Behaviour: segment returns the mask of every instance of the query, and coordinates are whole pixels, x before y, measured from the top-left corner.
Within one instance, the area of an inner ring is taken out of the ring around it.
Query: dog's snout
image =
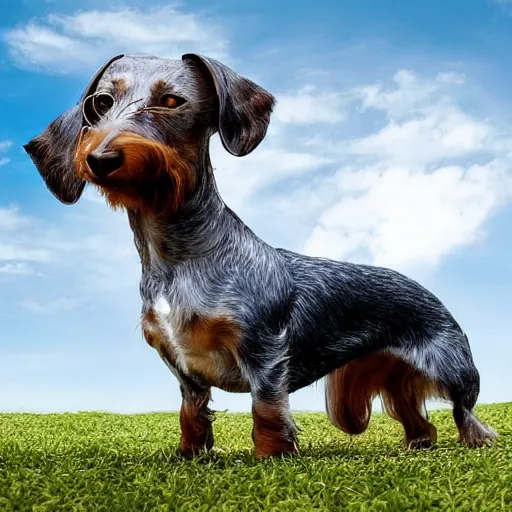
[[[123,166],[124,156],[121,150],[106,150],[104,151],[92,151],[87,157],[87,164],[94,175],[99,178],[103,178],[108,176]]]

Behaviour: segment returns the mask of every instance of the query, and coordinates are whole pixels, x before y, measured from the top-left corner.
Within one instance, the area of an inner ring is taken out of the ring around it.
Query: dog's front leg
[[[256,457],[278,456],[288,454],[298,453],[297,434],[297,429],[290,412],[288,392],[282,388],[281,379],[276,379],[277,382],[267,381],[264,386],[259,386],[252,392],[253,406],[252,404],[253,424],[252,437],[255,445]]]
[[[208,403],[211,397],[211,388],[201,388],[189,382],[183,381],[180,386],[182,397],[182,403],[180,413],[180,418],[181,436],[179,448],[179,452],[184,456],[189,458],[203,451],[208,451],[213,447],[214,441],[212,423],[214,419],[214,412],[208,408]]]

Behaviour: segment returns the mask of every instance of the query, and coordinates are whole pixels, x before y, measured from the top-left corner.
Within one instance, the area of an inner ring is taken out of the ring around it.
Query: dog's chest
[[[144,336],[148,344],[157,350],[165,361],[172,367],[192,377],[199,377],[203,383],[229,391],[249,392],[249,387],[240,370],[238,350],[241,342],[241,329],[234,320],[227,315],[213,312],[198,312],[183,308],[179,303],[159,296],[143,315],[142,324]]]

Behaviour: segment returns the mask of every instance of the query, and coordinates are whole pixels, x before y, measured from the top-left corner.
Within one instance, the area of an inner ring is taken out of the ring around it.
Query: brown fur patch
[[[176,357],[169,345],[165,339],[157,317],[153,310],[149,310],[142,316],[142,329],[143,335],[147,343],[159,353],[161,357],[174,367],[176,363]]]
[[[153,348],[158,349],[162,342],[160,329],[157,317],[152,309],[145,312],[142,318],[142,329],[144,337],[147,343]]]
[[[207,406],[210,399],[210,394],[209,392],[195,399],[186,398],[183,400],[180,412],[180,418],[181,436],[179,450],[182,455],[189,457],[196,455],[199,451],[212,449],[213,443],[213,438],[212,423],[214,419],[214,414]]]
[[[409,364],[401,360],[397,359],[391,371],[388,375],[381,395],[384,409],[389,416],[401,423],[404,429],[406,446],[413,448],[428,447],[437,440],[437,430],[424,416],[425,402],[429,397],[442,395],[432,381],[417,371]]]
[[[187,366],[191,372],[199,375],[211,385],[227,391],[234,391],[245,392],[249,391],[249,387],[242,377],[238,363],[238,350],[241,340],[241,332],[239,326],[227,317],[220,316],[205,318],[195,317],[186,328],[187,349]]]
[[[260,458],[264,457],[279,456],[285,454],[289,454],[298,453],[298,447],[295,434],[295,429],[290,427],[290,425],[286,418],[287,411],[279,407],[260,402],[256,402],[253,406],[253,439],[255,446],[256,456]]]
[[[332,423],[345,432],[351,434],[359,434],[365,431],[370,421],[373,399],[381,394],[384,409],[389,415],[404,426],[406,444],[414,446],[436,441],[436,428],[422,415],[426,399],[435,396],[443,396],[442,390],[433,382],[406,362],[390,354],[381,352],[358,359],[334,371],[327,377],[326,394],[327,412]]]
[[[151,88],[151,92],[152,96],[157,97],[161,96],[164,92],[168,91],[169,88],[167,83],[163,80],[159,80],[155,82]]]
[[[143,327],[143,334],[146,341],[151,347],[156,349],[161,345],[158,335],[154,333],[152,329],[149,329],[145,327]]]
[[[236,352],[241,340],[241,334],[239,326],[233,321],[224,316],[201,318],[195,316],[188,326],[188,335],[190,339],[190,348],[193,350],[204,351],[226,349],[232,352]]]
[[[346,433],[359,434],[366,430],[371,416],[371,407],[373,398],[383,389],[385,380],[394,365],[394,360],[384,354],[379,354],[366,357],[349,363],[328,375],[326,383],[326,393],[327,411],[332,423]]]
[[[100,145],[107,135],[107,132],[98,130],[94,130],[87,128],[83,128],[80,133],[75,152],[74,161],[76,171],[79,177],[87,181],[92,181],[94,178],[87,164],[86,159],[91,152]]]
[[[117,78],[119,79],[114,79],[112,82],[114,89],[115,95],[119,97],[121,97],[125,95],[128,89],[128,85],[125,79],[121,78]]]
[[[167,215],[176,212],[183,204],[194,186],[194,164],[195,156],[193,152],[185,149],[180,153],[171,147],[135,134],[126,132],[119,135],[109,143],[109,148],[122,150],[124,157],[124,163],[122,167],[101,181],[93,175],[86,162],[87,156],[99,146],[107,134],[97,130],[87,130],[80,139],[75,156],[75,162],[77,173],[80,177],[97,185],[102,193],[113,208],[125,208],[157,215]]]
[[[183,353],[187,372],[197,376],[207,385],[217,387],[226,391],[237,392],[250,392],[249,383],[242,376],[238,362],[238,348],[241,341],[241,330],[235,322],[223,316],[205,318],[195,317],[189,322],[177,333],[174,342],[179,344]],[[174,366],[176,362],[176,356],[158,317],[153,310],[149,310],[142,316],[142,331],[147,343],[158,351],[160,355]]]

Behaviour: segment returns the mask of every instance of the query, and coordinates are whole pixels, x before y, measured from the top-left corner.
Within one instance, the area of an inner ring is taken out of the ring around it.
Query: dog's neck
[[[194,192],[180,211],[168,216],[164,216],[132,210],[128,210],[130,226],[134,234],[135,244],[140,255],[143,271],[156,267],[168,267],[185,261],[208,257],[225,248],[227,242],[236,244],[243,238],[254,236],[247,226],[226,206],[217,189],[209,156],[208,146],[202,152],[196,163],[196,174],[197,180]]]

